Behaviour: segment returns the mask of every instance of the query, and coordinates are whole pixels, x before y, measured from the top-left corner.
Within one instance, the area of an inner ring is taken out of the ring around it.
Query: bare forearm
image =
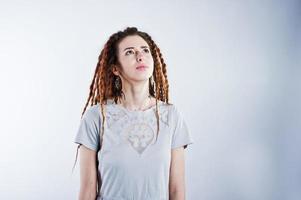
[[[86,189],[81,189],[79,195],[79,200],[96,200],[97,195],[97,191],[96,193],[95,189],[90,189],[84,188]]]
[[[185,196],[184,192],[173,192],[169,193],[169,200],[185,200]]]

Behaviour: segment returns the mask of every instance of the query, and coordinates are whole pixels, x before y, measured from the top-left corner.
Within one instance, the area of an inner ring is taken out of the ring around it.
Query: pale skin
[[[144,110],[154,105],[155,105],[155,98],[148,98],[149,92],[149,79],[152,75],[154,67],[154,62],[147,42],[139,36],[135,35],[126,37],[118,44],[118,59],[121,66],[115,66],[113,69],[113,73],[121,78],[122,82],[122,90],[125,96],[119,103],[126,108],[130,110]],[[80,189],[79,200],[95,200],[97,191],[97,152],[89,149],[82,145],[80,146]],[[169,184],[169,200],[185,200],[185,168],[184,147],[179,147],[171,150],[171,158]],[[141,65],[146,66],[145,70],[138,70],[135,68]]]

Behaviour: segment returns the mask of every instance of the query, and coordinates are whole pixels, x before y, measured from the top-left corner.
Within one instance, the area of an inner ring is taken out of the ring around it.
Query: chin
[[[134,79],[138,81],[138,80],[141,81],[145,81],[149,80],[149,78],[153,75],[151,74],[137,74],[132,78]]]
[[[134,81],[141,82],[146,82],[150,79],[147,78],[145,79],[137,79]]]
[[[136,77],[132,79],[133,81],[140,82],[145,82],[149,80],[149,77],[138,77],[140,78]]]

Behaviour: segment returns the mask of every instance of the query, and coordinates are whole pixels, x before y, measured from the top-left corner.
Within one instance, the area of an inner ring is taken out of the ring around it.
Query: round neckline
[[[144,113],[148,112],[152,110],[156,107],[156,104],[155,104],[148,108],[144,110],[130,110],[126,108],[120,104],[116,104],[113,100],[107,100],[111,102],[110,103],[116,107],[125,111],[128,113]],[[160,100],[158,100],[158,106],[160,106],[163,102]]]

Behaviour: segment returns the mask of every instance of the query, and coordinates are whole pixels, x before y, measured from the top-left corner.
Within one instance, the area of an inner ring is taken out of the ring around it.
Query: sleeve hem
[[[74,141],[74,143],[83,145],[89,149],[94,151],[97,152],[97,148],[93,145],[86,143],[85,143],[81,141]]]
[[[188,146],[189,145],[193,144],[193,142],[185,142],[187,143],[178,144],[171,147],[171,149],[174,149],[180,147],[184,147],[185,150]]]

